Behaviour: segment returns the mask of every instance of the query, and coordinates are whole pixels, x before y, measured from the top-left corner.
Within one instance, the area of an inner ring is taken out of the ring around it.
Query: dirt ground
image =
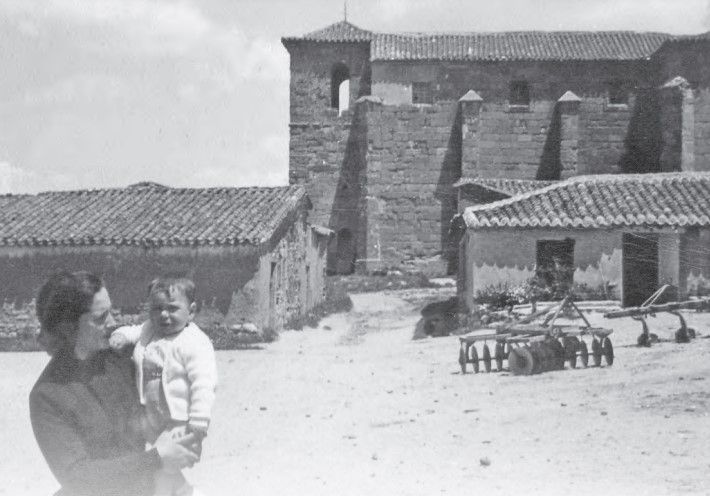
[[[710,314],[686,313],[689,322],[701,335],[685,346],[665,341],[643,350],[634,346],[641,325],[629,319],[606,320],[598,313],[587,314],[594,324],[612,327],[616,358],[613,367],[569,369],[522,378],[503,373],[460,374],[457,336],[411,341],[421,299],[437,290],[408,290],[355,295],[353,311],[327,317],[317,329],[284,332],[280,340],[259,349],[218,352],[221,383],[202,462],[186,474],[207,495],[433,495],[437,494],[536,495],[710,495],[710,338]],[[10,354],[0,354],[0,390],[6,406],[0,412],[2,424],[0,459],[0,495],[47,495],[58,488],[34,443],[28,417],[27,394],[48,358],[40,353]],[[652,330],[662,338],[671,338],[678,320],[667,314],[649,320]],[[438,290],[443,300],[452,289]]]

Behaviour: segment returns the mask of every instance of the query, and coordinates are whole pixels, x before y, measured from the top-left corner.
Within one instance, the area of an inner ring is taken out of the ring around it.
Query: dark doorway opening
[[[639,306],[658,289],[658,240],[657,235],[645,233],[634,234],[630,233],[623,233],[622,248],[623,306]]]
[[[563,240],[542,240],[537,242],[536,262],[537,262],[536,274],[538,278],[550,292],[553,299],[560,299],[567,295],[573,284],[574,266],[574,239],[567,238]]]
[[[337,274],[352,274],[354,270],[356,256],[355,241],[351,231],[346,228],[342,228],[337,235],[335,270]]]

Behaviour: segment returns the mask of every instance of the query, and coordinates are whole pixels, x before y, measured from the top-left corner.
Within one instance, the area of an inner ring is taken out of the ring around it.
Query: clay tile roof
[[[172,188],[152,183],[140,183],[127,188],[72,191],[47,192],[34,195],[12,195],[0,197],[0,246],[56,246],[119,245],[162,246],[225,245],[248,244],[258,246],[269,241],[276,231],[300,205],[309,205],[305,190],[300,186],[232,188]]]
[[[412,34],[375,34],[371,48],[371,60],[487,60],[491,61],[516,60],[632,60],[649,58],[671,35],[659,33],[643,33],[622,31],[606,32],[551,32],[530,31],[520,32],[433,34],[416,33]]]
[[[308,41],[331,42],[363,42],[370,41],[372,37],[372,32],[360,28],[346,21],[341,21],[320,29],[309,33],[300,37],[286,37],[282,39],[285,41]]]
[[[471,228],[520,227],[605,228],[635,226],[710,226],[710,172],[687,172],[681,173],[632,174],[578,176],[546,187],[488,204],[467,208],[463,215],[466,225]]]
[[[528,180],[509,179],[501,178],[497,179],[487,178],[479,178],[462,178],[453,185],[454,187],[477,186],[486,189],[509,196],[509,197],[543,188],[557,182],[556,181]]]
[[[648,59],[665,43],[710,41],[710,32],[691,35],[673,35],[655,32],[609,31],[539,31],[452,33],[379,33],[366,30],[346,21],[341,21],[300,36],[283,37],[282,42],[287,43],[304,41],[311,42],[370,42],[371,60],[481,60],[492,61],[515,60],[631,60]]]
[[[460,33],[380,33],[364,30],[346,21],[342,21],[301,36],[286,37],[281,40],[285,43],[302,41],[321,42],[370,42],[370,53],[372,61],[401,60],[479,60],[492,61],[515,60],[629,60],[648,59],[665,41],[675,39],[703,39],[704,35],[695,35],[691,37],[675,37],[669,34],[649,32],[613,31],[588,32],[540,31]]]

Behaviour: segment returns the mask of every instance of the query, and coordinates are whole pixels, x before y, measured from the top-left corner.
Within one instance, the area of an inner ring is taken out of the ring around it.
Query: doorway
[[[343,228],[338,232],[337,237],[335,269],[337,274],[352,274],[354,270],[356,255],[354,238],[351,231],[347,228]]]
[[[541,240],[537,242],[536,259],[536,275],[544,285],[551,293],[551,299],[560,299],[565,297],[569,292],[573,284],[574,268],[574,247],[575,243],[573,239],[567,238],[563,240]]]
[[[639,306],[655,292],[658,288],[658,236],[650,233],[624,233],[622,239],[622,258],[623,306]]]

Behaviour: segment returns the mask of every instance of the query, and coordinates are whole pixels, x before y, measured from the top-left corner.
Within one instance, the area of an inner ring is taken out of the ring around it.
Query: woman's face
[[[81,349],[81,353],[88,356],[105,349],[109,348],[109,337],[115,322],[110,312],[111,306],[111,301],[108,293],[106,289],[102,287],[94,296],[90,310],[82,315],[79,320],[75,349],[77,352]]]

